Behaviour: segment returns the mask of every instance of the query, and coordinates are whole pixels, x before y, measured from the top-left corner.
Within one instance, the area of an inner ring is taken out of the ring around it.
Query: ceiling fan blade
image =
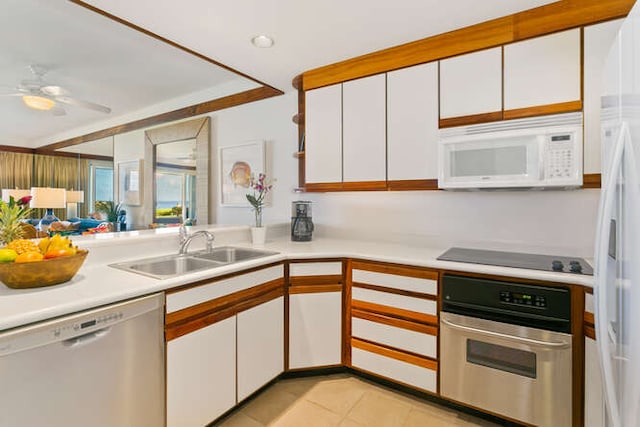
[[[102,105],[86,101],[73,98],[66,96],[56,96],[53,98],[57,101],[67,104],[86,108],[101,112],[108,114],[111,112],[111,108]]]
[[[56,105],[50,110],[53,116],[65,116],[66,114],[66,110],[62,107],[60,105]]]

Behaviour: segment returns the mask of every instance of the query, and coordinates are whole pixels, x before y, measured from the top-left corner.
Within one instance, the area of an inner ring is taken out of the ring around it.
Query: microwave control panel
[[[576,160],[574,138],[572,133],[549,135],[547,142],[547,153],[546,179],[555,181],[571,179],[574,174]]]

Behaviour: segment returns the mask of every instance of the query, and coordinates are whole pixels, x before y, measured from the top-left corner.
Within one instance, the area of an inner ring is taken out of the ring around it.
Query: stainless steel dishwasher
[[[161,427],[165,425],[165,383],[163,321],[164,295],[158,294],[70,315],[0,333],[0,426],[13,427]]]

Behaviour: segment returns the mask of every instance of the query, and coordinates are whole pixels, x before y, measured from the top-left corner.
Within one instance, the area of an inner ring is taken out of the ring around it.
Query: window
[[[91,179],[92,181],[90,202],[91,206],[95,206],[95,201],[113,201],[114,189],[114,176],[112,167],[102,166],[91,164]]]
[[[187,218],[191,218],[195,210],[195,172],[169,168],[158,168],[156,175],[156,206],[154,222],[159,223],[177,223],[182,221]]]

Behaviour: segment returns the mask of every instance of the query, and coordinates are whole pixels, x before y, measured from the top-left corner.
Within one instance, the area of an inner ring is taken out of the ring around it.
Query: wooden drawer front
[[[361,369],[370,373],[379,375],[391,380],[402,383],[435,393],[437,389],[437,371],[430,369],[357,348],[352,348],[352,366]]]
[[[421,333],[405,329],[366,320],[357,318],[352,318],[352,336],[358,338],[382,344],[403,350],[433,358],[437,358],[437,339],[435,336]]]
[[[291,277],[296,276],[306,276],[329,275],[342,275],[342,262],[315,262],[311,263],[291,263],[289,267],[289,274]]]
[[[395,289],[415,292],[432,295],[437,295],[437,280],[428,279],[404,276],[354,269],[352,273],[352,282],[359,283],[382,286]]]
[[[352,289],[352,299],[354,300],[372,303],[401,309],[436,316],[437,310],[437,302],[433,300],[429,300],[371,290],[354,287]]]
[[[170,313],[195,305],[217,298],[271,281],[278,279],[283,277],[283,265],[278,265],[249,273],[214,282],[209,284],[166,295],[166,312]]]

